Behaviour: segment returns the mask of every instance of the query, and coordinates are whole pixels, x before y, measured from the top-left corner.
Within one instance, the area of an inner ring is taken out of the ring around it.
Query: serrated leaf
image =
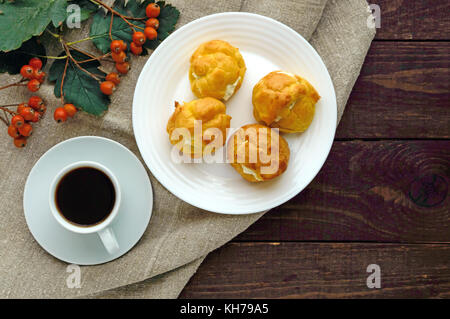
[[[28,63],[31,58],[35,56],[39,56],[45,66],[47,59],[42,57],[46,55],[46,51],[44,46],[34,37],[29,40],[22,44],[20,48],[16,50],[8,52],[0,52],[0,73],[8,72],[10,74],[18,74],[22,66]]]
[[[60,1],[55,1],[50,10],[50,17],[54,27],[58,27],[66,20],[67,16],[67,0],[58,0]]]
[[[99,116],[106,111],[110,102],[109,97],[105,95],[100,91],[99,82],[76,66],[74,62],[70,60],[69,61],[63,87],[64,101],[71,103],[88,113]],[[55,81],[54,93],[56,97],[61,97],[61,82],[64,70],[66,59],[61,60],[55,60],[50,69],[49,74],[49,81]],[[96,60],[80,64],[86,70],[102,79],[106,74],[98,68],[101,64]],[[77,51],[70,51],[74,59],[78,61],[88,60],[89,57]],[[65,56],[64,52],[59,56]]]
[[[58,27],[60,22],[65,20],[67,14],[65,10],[67,6],[67,0],[17,0],[10,3],[0,3],[0,10],[2,14],[0,18],[0,51],[7,52],[19,48],[22,43],[34,36],[40,35],[51,22]]]
[[[179,17],[179,11],[171,5],[167,4],[163,1],[158,2],[161,8],[160,16],[158,18],[160,22],[157,39],[145,42],[144,47],[148,49],[155,49],[174,29]],[[109,32],[111,19],[111,14],[104,15],[101,11],[96,13],[91,26],[90,35],[93,39],[94,44],[101,52],[106,53],[110,51],[110,45],[111,41],[109,36]],[[131,16],[137,18],[146,18],[145,10],[148,4],[156,2],[152,0],[148,0],[141,2],[137,0],[130,0],[126,2],[123,0],[117,0],[114,9],[125,16]],[[113,39],[119,39],[125,41],[128,45],[131,43],[133,31],[127,23],[118,16],[114,16],[112,30],[111,34]],[[145,28],[145,20],[129,20],[138,27]],[[143,31],[137,28],[136,30]]]

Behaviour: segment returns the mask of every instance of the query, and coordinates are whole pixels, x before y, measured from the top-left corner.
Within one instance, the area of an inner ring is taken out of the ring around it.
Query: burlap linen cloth
[[[264,214],[238,216],[220,215],[200,210],[178,199],[161,186],[149,171],[154,193],[154,203],[153,214],[148,228],[141,240],[130,252],[115,261],[102,265],[81,267],[81,288],[68,288],[66,282],[68,274],[66,270],[67,264],[56,259],[45,252],[33,238],[27,227],[23,212],[23,189],[28,174],[38,158],[54,145],[69,138],[85,135],[99,135],[118,141],[140,156],[133,136],[131,116],[132,94],[140,71],[148,57],[133,58],[131,72],[125,76],[113,97],[109,111],[101,119],[81,113],[67,123],[58,125],[52,120],[51,112],[60,102],[53,96],[53,85],[45,84],[38,93],[46,99],[49,109],[49,115],[35,126],[35,132],[25,149],[16,149],[6,131],[0,135],[0,241],[0,298],[71,298],[76,297],[115,298],[176,298],[208,253],[224,244],[243,231]],[[333,80],[337,96],[339,122],[352,88],[358,76],[369,46],[376,32],[366,24],[370,15],[366,0],[170,0],[181,11],[178,27],[201,16],[224,11],[241,11],[257,13],[274,18],[290,26],[310,41],[325,62]],[[0,105],[26,101],[30,95],[24,88],[11,88],[0,92]],[[11,83],[20,77],[2,74],[0,78],[1,85]],[[72,38],[77,39],[85,36],[78,30]],[[85,27],[81,32],[86,34],[89,28]]]

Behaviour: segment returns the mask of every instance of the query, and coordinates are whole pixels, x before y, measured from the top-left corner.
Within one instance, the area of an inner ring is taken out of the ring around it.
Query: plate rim
[[[198,208],[214,213],[228,215],[243,215],[254,214],[267,211],[279,206],[296,196],[304,190],[319,173],[330,153],[333,144],[337,126],[337,99],[333,81],[325,64],[321,57],[311,44],[301,35],[295,30],[283,23],[272,18],[259,14],[244,12],[224,12],[222,13],[217,13],[205,16],[192,21],[182,26],[171,34],[154,51],[146,62],[139,75],[133,96],[132,115],[132,123],[134,135],[139,151],[143,159],[145,164],[157,180],[171,193],[181,200]],[[247,17],[255,19],[261,19],[274,24],[292,33],[309,49],[326,71],[326,75],[331,85],[331,94],[334,106],[333,114],[328,115],[334,117],[332,135],[328,143],[324,148],[326,154],[321,162],[317,171],[312,175],[310,180],[306,180],[305,186],[292,194],[263,209],[246,209],[245,212],[238,212],[234,209],[230,209],[226,207],[216,208],[211,208],[210,205],[205,205],[200,201],[184,196],[182,192],[173,189],[164,177],[164,174],[153,167],[152,162],[142,150],[144,146],[143,138],[139,132],[138,124],[137,103],[137,96],[143,84],[143,75],[147,72],[152,61],[158,57],[170,41],[169,39],[182,32],[187,28],[198,24],[207,22],[212,19],[223,16],[236,17]]]

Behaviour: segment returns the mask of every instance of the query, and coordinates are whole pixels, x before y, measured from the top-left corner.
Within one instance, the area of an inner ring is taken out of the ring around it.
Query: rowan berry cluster
[[[156,39],[158,35],[157,30],[159,26],[159,22],[157,18],[160,13],[160,9],[159,5],[155,3],[151,3],[146,8],[146,14],[149,19],[146,22],[144,32],[138,31],[134,31],[132,37],[132,41],[130,44],[130,51],[135,55],[140,55],[143,51],[143,46],[147,40],[152,40]],[[127,44],[122,40],[113,40],[110,45],[111,52],[111,56],[115,63],[116,70],[121,74],[127,74],[130,68],[126,52],[127,50]],[[120,81],[119,74],[112,72],[106,76],[106,80],[100,83],[100,89],[104,95],[111,95],[115,90]]]
[[[43,64],[40,58],[35,57],[30,59],[29,63],[21,67],[20,73],[24,79],[23,81],[27,81],[27,87],[29,91],[33,92],[37,92],[39,90],[41,83],[45,82],[46,73],[41,70]]]
[[[8,128],[8,133],[14,140],[14,145],[17,147],[24,147],[27,143],[27,139],[32,135],[33,131],[32,124],[39,122],[41,118],[45,115],[47,109],[45,105],[43,100],[38,96],[31,96],[27,103],[22,103],[18,105],[15,112],[10,110],[7,112],[12,116]]]

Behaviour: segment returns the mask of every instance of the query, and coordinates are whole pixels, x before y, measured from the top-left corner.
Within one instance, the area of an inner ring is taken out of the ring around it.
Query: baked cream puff
[[[279,176],[285,172],[288,166],[290,154],[289,146],[285,139],[277,133],[274,129],[258,124],[250,124],[242,127],[233,134],[228,142],[227,151],[228,160],[234,169],[246,180],[250,182],[260,182],[267,181]]]
[[[175,103],[176,108],[168,122],[167,127],[170,143],[174,145],[184,154],[196,158],[202,157],[206,148],[212,154],[218,148],[224,145],[226,137],[226,131],[230,126],[231,117],[226,114],[226,108],[225,104],[214,98],[208,97],[181,104]]]
[[[254,107],[253,113],[256,120],[274,128],[279,128],[280,131],[289,133],[304,132],[309,126],[313,119],[315,111],[315,105],[320,98],[319,94],[309,82],[300,76],[281,71],[276,71],[270,73],[261,79],[255,86],[253,90],[252,102]]]
[[[190,60],[190,64],[189,77],[192,91],[198,98],[209,97],[213,97],[220,100],[225,101],[229,100],[239,89],[243,81],[246,70],[245,62],[238,49],[234,47],[227,42],[220,40],[214,40],[202,44],[194,53]]]

